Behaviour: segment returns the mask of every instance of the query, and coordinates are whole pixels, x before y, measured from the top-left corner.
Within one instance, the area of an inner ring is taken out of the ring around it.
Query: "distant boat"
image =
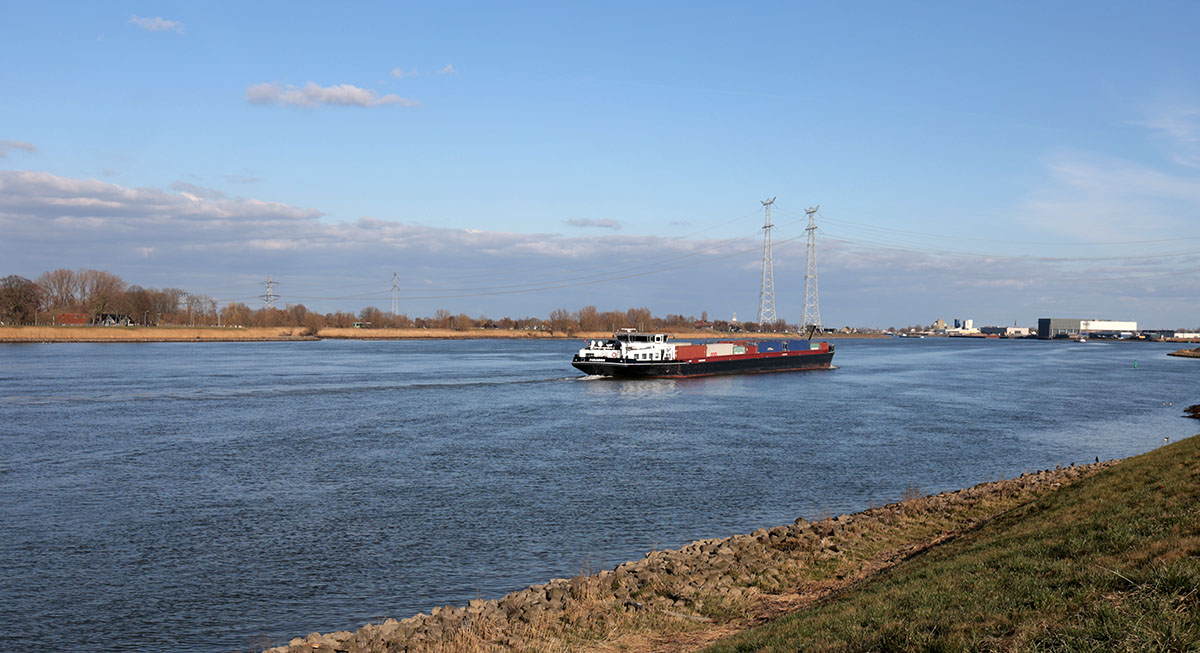
[[[1081,336],[1078,340],[1079,343],[1085,343],[1087,342],[1087,338]]]

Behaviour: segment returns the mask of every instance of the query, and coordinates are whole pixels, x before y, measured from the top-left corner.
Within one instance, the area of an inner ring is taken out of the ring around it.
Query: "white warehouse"
[[[1131,335],[1137,333],[1137,321],[1123,321],[1092,319],[1040,318],[1038,322],[1038,338],[1072,337],[1088,334],[1118,336]]]

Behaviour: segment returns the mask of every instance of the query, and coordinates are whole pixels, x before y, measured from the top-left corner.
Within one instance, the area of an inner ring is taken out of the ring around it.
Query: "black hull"
[[[736,357],[728,360],[712,359],[701,362],[686,362],[680,361],[652,362],[648,361],[626,362],[605,361],[575,358],[572,363],[574,367],[587,374],[623,378],[681,378],[707,376],[812,370],[830,368],[833,355],[832,351],[812,354],[796,353],[788,355],[750,358]]]

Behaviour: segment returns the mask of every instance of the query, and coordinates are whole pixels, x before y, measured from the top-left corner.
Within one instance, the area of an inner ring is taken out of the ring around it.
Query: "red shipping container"
[[[691,359],[704,358],[706,354],[706,349],[705,345],[676,345],[676,358],[679,360],[686,360]]]

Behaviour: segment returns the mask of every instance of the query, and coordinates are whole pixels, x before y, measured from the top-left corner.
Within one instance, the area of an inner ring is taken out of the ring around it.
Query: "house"
[[[133,320],[130,316],[122,314],[106,313],[100,313],[96,319],[96,324],[104,326],[132,326]]]
[[[91,315],[84,313],[59,313],[55,319],[55,324],[63,326],[76,326],[85,325],[89,323],[91,319]]]

